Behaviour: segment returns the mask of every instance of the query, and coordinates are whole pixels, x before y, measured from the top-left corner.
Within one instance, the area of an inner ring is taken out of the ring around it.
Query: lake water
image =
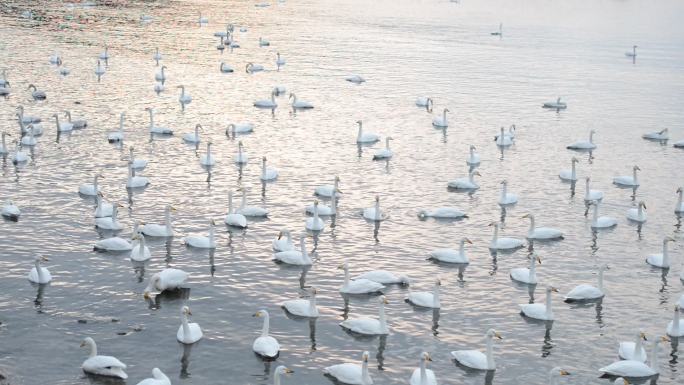
[[[669,127],[672,140],[684,140],[684,34],[682,1],[442,1],[293,0],[260,9],[253,1],[149,1],[84,7],[49,1],[16,1],[0,6],[0,68],[7,68],[12,94],[0,102],[0,130],[17,136],[16,105],[43,118],[45,130],[27,165],[16,168],[8,157],[1,162],[0,199],[13,198],[23,211],[19,222],[0,221],[0,369],[12,384],[104,384],[106,380],[86,377],[79,368],[88,353],[78,345],[86,335],[94,338],[101,354],[115,355],[128,365],[129,383],[137,383],[158,366],[177,384],[268,384],[278,363],[296,371],[284,384],[328,384],[321,368],[341,362],[359,362],[361,351],[371,351],[370,372],[376,384],[407,383],[422,350],[431,352],[439,384],[546,384],[549,368],[561,365],[574,374],[562,383],[605,384],[596,370],[616,360],[618,341],[630,340],[641,327],[651,340],[664,333],[683,288],[679,276],[684,256],[682,221],[673,214],[677,187],[683,185],[684,150],[640,139],[642,134]],[[355,339],[337,325],[346,317],[377,316],[376,298],[342,298],[338,292],[343,276],[337,266],[347,258],[353,275],[376,268],[409,274],[414,290],[430,290],[437,275],[442,279],[441,312],[420,311],[405,303],[407,288],[389,286],[386,311],[392,333],[386,338]],[[153,258],[144,266],[133,265],[126,254],[94,253],[91,246],[104,235],[93,229],[93,201],[78,196],[78,186],[99,172],[106,199],[121,203],[122,237],[129,238],[134,220],[162,223],[164,204],[173,204],[176,237],[167,242],[149,240]],[[563,229],[566,240],[533,245],[543,259],[534,300],[543,300],[543,285],[552,284],[562,291],[552,300],[556,319],[551,328],[521,318],[517,304],[530,302],[530,291],[510,281],[510,268],[527,266],[528,249],[493,257],[488,250],[492,221],[503,221],[503,234],[523,238],[530,223],[522,215],[535,212],[538,224]],[[314,264],[307,273],[272,262],[271,241],[285,225],[297,235],[304,230],[304,206],[313,202],[312,190],[337,176],[342,180],[338,215],[315,240]],[[583,199],[584,183],[574,189],[559,180],[558,171],[569,168],[571,156],[579,157],[578,175],[592,177],[593,187],[606,193],[601,212],[619,219],[616,229],[592,234]],[[127,149],[107,143],[106,134],[118,128],[119,113],[127,113],[125,146],[135,145],[137,156],[151,161],[142,174],[152,181],[147,189],[130,194],[125,190]],[[461,369],[449,358],[451,350],[484,348],[483,333],[492,326],[504,337],[495,343],[496,373],[487,375]],[[223,226],[228,192],[247,187],[249,200],[270,210],[269,220],[252,221],[245,232]],[[142,296],[149,276],[169,265],[192,274],[184,296],[159,296],[148,302]],[[283,348],[276,363],[264,363],[252,353],[251,344],[261,331],[261,321],[250,316],[262,307],[271,313],[271,331]],[[600,305],[567,305],[561,296],[579,283],[595,283],[597,265],[609,264],[605,277],[606,297]],[[288,319],[278,304],[316,286],[321,316],[314,322]],[[465,158],[472,143],[482,156],[480,190],[471,195],[446,190],[447,181],[467,175]],[[266,98],[276,83],[315,105],[314,110],[292,113],[284,95],[273,113],[252,107],[253,100]],[[472,262],[465,269],[425,261],[428,250],[455,246],[464,235],[474,242],[466,248]],[[661,346],[659,384],[682,384],[682,348],[675,342]],[[367,130],[392,136],[395,155],[388,163],[371,160],[383,143],[359,149],[354,142],[359,118]],[[189,349],[176,342],[180,306],[186,302],[204,331],[204,339]],[[240,137],[252,160],[241,170],[232,163],[238,141],[223,134],[228,122],[254,122],[256,132]],[[216,252],[193,251],[181,244],[182,235],[205,234],[210,217],[220,222]],[[679,240],[670,247],[674,263],[668,275],[647,266],[644,257],[659,250],[666,234]],[[51,115],[65,109],[89,121],[88,128],[57,137]],[[453,205],[467,212],[470,218],[451,222],[417,219],[419,209]],[[36,254],[48,255],[52,284],[34,287],[25,279]],[[431,114],[413,104],[417,96],[433,96],[436,114],[448,106],[450,125],[445,131],[431,127]],[[241,48],[219,52],[214,34],[229,22],[248,30],[236,33]],[[159,47],[169,72],[165,92],[154,94],[154,47]],[[158,122],[177,131],[173,138],[149,140],[147,107],[155,107]],[[643,170],[637,194],[611,185],[612,176],[629,175],[635,163]],[[376,193],[390,216],[378,226],[361,218],[361,208],[372,206]],[[565,145],[586,137],[593,127],[598,148],[591,156],[567,151]],[[500,126],[517,125],[516,144],[502,152],[492,140]],[[504,213],[496,203],[504,177],[521,201]],[[624,214],[641,199],[647,203],[649,219],[642,227],[629,223]],[[261,185],[259,157],[264,156],[281,172],[277,182]],[[218,160],[210,175],[198,163],[209,137]],[[199,151],[181,142],[180,133],[191,132],[198,122],[204,126]],[[112,56],[99,83],[93,70],[105,42]],[[57,50],[72,73],[63,78],[47,60]],[[541,104],[562,95],[569,108],[559,112],[542,109]],[[30,82],[47,92],[47,101],[34,102],[26,88]],[[193,102],[181,111],[176,86],[184,84]],[[249,75],[243,70],[248,61],[264,65],[267,71]],[[343,80],[350,74],[362,75],[368,82],[357,86]],[[636,63],[623,55],[634,44],[639,45]],[[275,71],[275,54],[279,51],[288,64]],[[223,75],[218,70],[220,60],[237,70]],[[210,19],[208,26],[197,25],[197,10]],[[35,12],[34,21],[19,17],[28,8]],[[503,38],[489,35],[503,22]],[[270,47],[258,47],[259,36],[270,40]],[[140,14],[153,16],[152,23],[140,23]]]

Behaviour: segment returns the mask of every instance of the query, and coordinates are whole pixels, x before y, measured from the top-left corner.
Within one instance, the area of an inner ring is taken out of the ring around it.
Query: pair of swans
[[[440,295],[441,279],[436,279],[432,292],[426,291],[413,291],[409,289],[406,301],[411,304],[415,306],[427,308],[437,309],[441,309]]]
[[[278,341],[273,337],[269,335],[269,313],[265,310],[260,310],[253,315],[252,317],[263,318],[263,323],[261,336],[255,339],[252,346],[254,352],[260,356],[271,359],[278,356],[280,348]]]
[[[589,135],[589,140],[587,141],[577,141],[565,147],[568,149],[575,150],[581,150],[579,151],[586,150],[593,150],[597,148],[596,144],[593,141],[593,137],[596,131],[593,129],[591,129]]]
[[[300,250],[296,250],[292,249],[283,251],[276,252],[274,255],[274,259],[279,262],[291,265],[302,266],[308,266],[312,264],[312,261],[307,251],[306,246],[306,235],[302,234],[300,237]],[[290,236],[288,231],[288,233],[288,239]]]
[[[642,378],[656,376],[660,372],[658,357],[659,344],[663,342],[668,342],[671,340],[667,337],[663,336],[653,340],[652,345],[652,349],[650,359],[650,366],[644,363],[643,361],[634,359],[630,360],[623,360],[615,362],[607,366],[600,368],[599,371],[604,376],[614,376],[634,378]]]
[[[366,335],[385,335],[389,334],[389,329],[386,322],[385,309],[385,305],[389,303],[384,295],[379,297],[379,314],[378,319],[368,318],[364,317],[355,319],[348,319],[340,323],[341,327],[357,334]]]
[[[3,205],[0,211],[0,215],[3,217],[13,221],[18,221],[21,214],[19,207],[11,200],[7,200]]]
[[[296,316],[310,318],[316,318],[320,315],[317,307],[316,298],[317,291],[315,288],[311,288],[310,293],[307,297],[284,301],[281,306],[289,313]]]
[[[118,204],[111,205],[111,215],[99,217],[95,218],[95,226],[101,229],[118,231],[123,229],[123,225],[118,221],[118,208],[124,206]],[[100,211],[103,215],[107,207]]]
[[[453,189],[460,190],[470,190],[468,191],[476,190],[480,188],[479,184],[474,180],[474,176],[482,176],[478,171],[470,170],[468,177],[464,177],[453,180],[447,183],[448,187]]]
[[[94,340],[90,337],[86,337],[79,346],[89,348],[90,352],[88,358],[82,363],[82,370],[86,373],[103,376],[120,378],[121,379],[127,379],[128,375],[125,373],[126,365],[113,356],[98,355],[97,346]]]
[[[366,219],[372,221],[382,221],[388,218],[386,213],[381,210],[380,205],[380,199],[379,195],[376,195],[375,200],[375,206],[363,209],[362,215]]]
[[[147,236],[158,237],[173,237],[174,235],[172,225],[171,212],[176,212],[176,209],[170,205],[166,205],[164,211],[164,217],[165,219],[164,224],[144,224],[141,230],[142,234]]]
[[[554,228],[544,227],[535,227],[535,216],[530,213],[527,214],[522,217],[530,219],[530,225],[527,236],[528,239],[539,240],[553,240],[564,239],[562,231]]]
[[[485,335],[485,354],[478,350],[466,350],[452,351],[451,356],[460,364],[472,369],[491,371],[492,370],[496,370],[496,364],[493,355],[493,338],[502,339],[501,335],[493,329],[489,329]]]
[[[247,228],[247,221],[245,215],[241,214],[242,213],[237,213],[233,207],[233,193],[231,190],[228,195],[229,200],[228,203],[228,211],[224,220],[226,224],[232,227],[241,228]]]
[[[169,290],[174,290],[182,288],[189,278],[189,274],[183,270],[171,268],[165,268],[165,269],[151,276],[148,284],[144,291],[144,297],[149,299],[152,292],[155,291],[163,292]]]
[[[472,244],[472,242],[467,238],[462,238],[460,241],[458,250],[447,248],[432,250],[428,255],[430,259],[433,259],[441,262],[459,264],[469,264],[469,259],[465,252],[465,243]]]
[[[28,278],[29,281],[34,283],[41,284],[45,284],[49,283],[52,279],[51,274],[47,268],[41,266],[41,262],[46,262],[50,260],[44,256],[37,256],[34,260],[34,267],[29,271]]]
[[[200,235],[193,236],[189,236],[182,239],[183,243],[190,247],[205,249],[212,249],[216,248],[215,231],[215,222],[212,218],[209,222],[208,236],[198,236]]]
[[[384,285],[368,279],[362,278],[351,280],[350,278],[348,262],[344,261],[338,268],[344,270],[344,282],[339,291],[344,294],[368,294],[377,293],[384,289]]]

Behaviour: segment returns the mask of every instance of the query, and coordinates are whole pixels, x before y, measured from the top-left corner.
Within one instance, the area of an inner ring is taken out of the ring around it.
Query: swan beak
[[[216,224],[215,220],[212,219],[211,222],[211,223],[214,227]]]
[[[383,300],[383,304],[389,304],[389,302],[386,298]]]
[[[554,292],[558,293],[559,291],[557,288],[553,287],[552,286],[551,291]]]
[[[523,218],[529,218],[530,216],[530,214],[526,214],[521,217]]]
[[[344,193],[339,189],[334,190],[338,193]]]
[[[495,337],[501,340],[502,339],[503,339],[501,335],[497,332],[495,332]]]
[[[145,292],[144,293],[144,297],[145,299],[149,299],[151,298],[150,294],[151,293],[147,291]]]
[[[188,315],[192,315],[192,312],[188,309],[187,313]]]
[[[49,261],[49,258],[45,257],[46,256],[41,256],[41,260],[44,261]]]
[[[285,373],[289,374],[294,373],[294,370],[292,370],[288,368],[286,368],[285,371]]]
[[[340,269],[344,269],[344,265],[342,265],[344,264],[340,265],[336,268]]]
[[[118,203],[117,202],[117,207],[123,208],[124,206],[122,204]]]
[[[628,385],[631,383],[629,381],[623,378],[624,385]]]
[[[86,346],[85,342],[81,342],[80,345],[81,348]]]
[[[542,264],[542,261],[540,257],[538,255],[536,258],[538,263],[541,264]]]
[[[671,339],[669,337],[665,336],[663,336],[662,338],[661,336],[661,341],[664,342],[671,342]]]
[[[429,354],[426,356],[426,360],[429,361],[433,361],[433,360]]]
[[[466,242],[470,244],[474,244],[473,243],[470,239],[466,238],[465,241]]]
[[[261,313],[260,312],[258,312],[254,314],[253,313],[252,317],[261,317]]]
[[[644,341],[648,341],[647,337],[646,337],[645,333],[641,333],[640,336],[640,338],[644,340]]]
[[[170,208],[172,212],[176,212],[178,210],[174,207],[172,207]]]
[[[279,233],[277,239],[279,240],[281,239],[283,235],[282,231],[280,232]]]
[[[561,370],[560,373],[561,376],[566,376],[572,374],[570,373],[569,372],[565,370]]]

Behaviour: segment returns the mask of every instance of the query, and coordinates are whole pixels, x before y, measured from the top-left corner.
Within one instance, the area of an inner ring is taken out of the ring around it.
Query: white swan
[[[521,314],[530,318],[547,321],[554,321],[554,315],[552,309],[552,292],[557,292],[559,291],[555,288],[547,285],[546,290],[545,304],[534,303],[530,304],[523,304],[519,305],[521,310]]]
[[[380,291],[386,287],[381,284],[367,279],[363,279],[351,280],[347,260],[337,268],[344,270],[344,282],[339,291],[344,294],[361,294],[376,293]]]
[[[157,291],[162,292],[168,290],[173,290],[181,288],[186,282],[189,276],[189,274],[183,270],[171,268],[166,268],[160,272],[156,273],[151,277],[147,286],[144,292],[144,297],[149,298],[152,291]]]
[[[343,328],[358,334],[369,335],[385,335],[389,334],[389,329],[386,322],[384,305],[389,303],[384,295],[379,297],[379,315],[378,319],[368,318],[364,317],[355,319],[348,319],[341,322],[340,325]]]
[[[602,191],[596,190],[592,190],[590,187],[590,181],[591,181],[590,177],[586,177],[585,179],[586,181],[586,185],[584,199],[585,202],[597,201],[601,201],[602,200],[604,195]]]
[[[4,217],[10,220],[17,221],[21,214],[21,212],[18,206],[16,206],[12,200],[7,200],[2,207],[0,214]]]
[[[512,145],[513,143],[513,137],[509,135],[506,135],[505,130],[506,129],[502,126],[500,129],[500,134],[496,136],[495,137],[495,142],[497,146],[503,147],[507,147]]]
[[[12,135],[5,132],[2,132],[0,135],[1,135],[0,148],[0,154],[4,154],[2,155],[9,153],[8,147],[6,143],[6,138],[7,136],[11,136]]]
[[[247,217],[267,217],[269,213],[267,209],[257,206],[247,206],[246,201],[246,188],[242,188],[242,193],[241,206],[236,212],[243,215]]]
[[[185,86],[183,85],[179,85],[176,87],[181,89],[181,92],[179,96],[179,102],[183,105],[188,104],[192,102],[192,98],[191,95],[185,92]]]
[[[128,163],[128,172],[126,186],[128,188],[140,188],[148,186],[150,183],[148,177],[138,176],[135,175],[135,171],[133,167],[133,162],[129,160]]]
[[[543,108],[556,109],[558,110],[567,108],[567,104],[565,102],[561,102],[561,97],[558,97],[556,101],[548,102],[543,103]]]
[[[154,123],[154,109],[149,107],[145,108],[145,110],[149,112],[149,117],[150,121],[149,128],[149,132],[152,134],[167,135],[172,135],[174,131],[169,128],[164,127],[160,126],[156,126]]]
[[[388,271],[384,270],[373,270],[364,273],[354,278],[353,280],[366,279],[382,284],[392,284],[409,285],[410,281],[408,277],[404,275],[400,275],[398,276]]]
[[[82,119],[74,120],[72,120],[72,116],[70,111],[66,110],[65,112],[65,116],[68,120],[68,124],[71,124],[73,129],[81,129],[87,126],[87,121]]]
[[[99,54],[99,58],[103,60],[107,60],[111,57],[110,56],[108,52],[108,45],[105,44],[104,47],[104,51]]]
[[[95,71],[94,71],[98,78],[98,80],[99,80],[101,76],[105,74],[106,71],[104,67],[102,67],[101,62],[100,60],[97,60],[97,65]]]
[[[277,107],[277,103],[275,101],[275,97],[277,93],[275,89],[271,91],[271,97],[270,99],[258,100],[253,103],[254,106],[260,108],[264,108],[273,109]]]
[[[152,57],[154,61],[155,60],[157,66],[159,65],[159,61],[163,60],[162,59],[162,55],[160,52],[158,47],[155,47],[155,52]]]
[[[339,176],[335,176],[334,181],[332,185],[325,185],[319,186],[315,188],[314,194],[325,198],[329,198],[333,196],[333,194],[338,197],[339,197],[342,192],[339,190],[339,186],[340,180]]]
[[[7,73],[6,69],[3,69],[0,75],[1,75],[0,82],[0,87],[4,87],[9,86],[9,82],[7,79]]]
[[[271,181],[277,179],[278,175],[278,172],[276,168],[267,166],[267,159],[264,155],[264,157],[262,157],[262,168],[260,178],[263,181]]]
[[[579,163],[579,161],[576,157],[572,157],[571,164],[571,170],[562,170],[559,174],[559,176],[561,180],[570,181],[576,181],[578,180],[576,172],[576,163]]]
[[[211,152],[211,150],[212,142],[208,140],[207,145],[206,153],[200,156],[200,164],[206,166],[211,166],[215,165],[216,161],[214,157]]]
[[[474,175],[481,176],[479,172],[474,170],[469,172],[468,177],[464,177],[453,180],[448,182],[447,184],[449,188],[463,190],[476,190],[480,187],[478,183],[474,180]]]
[[[308,214],[314,215],[314,211],[315,209],[318,216],[333,216],[337,214],[337,205],[338,199],[336,195],[331,198],[331,204],[332,205],[328,206],[319,202],[317,206],[311,205],[307,205],[305,208],[305,212]]]
[[[531,285],[535,285],[539,282],[536,273],[536,263],[542,264],[541,258],[535,254],[529,257],[529,268],[515,268],[511,269],[510,274],[511,279],[518,282],[525,284]]]
[[[181,309],[181,324],[177,332],[177,340],[184,344],[192,344],[200,340],[203,336],[202,330],[198,323],[188,323],[188,316],[193,314],[188,306],[183,306]]]
[[[32,84],[30,84],[27,89],[32,90],[32,97],[36,100],[45,100],[46,98],[46,94],[44,91],[38,90],[36,86]]]
[[[646,206],[644,201],[640,201],[637,208],[632,208],[627,211],[627,218],[632,221],[643,223],[647,221],[647,214],[645,210]]]
[[[12,163],[15,164],[22,164],[30,161],[31,157],[27,151],[23,150],[21,145],[20,142],[14,141],[15,147],[15,151],[12,155]]]
[[[241,140],[238,143],[238,151],[234,158],[234,162],[238,164],[244,164],[248,163],[248,159],[249,159],[248,155],[244,150],[244,146]]]
[[[133,238],[134,244],[129,255],[130,259],[134,261],[141,262],[148,261],[151,257],[151,253],[149,247],[147,247],[145,242],[145,238],[143,234],[134,234]]]
[[[49,63],[52,64],[58,64],[61,60],[61,58],[58,52],[54,52],[49,58]]]
[[[456,208],[448,207],[441,207],[430,210],[421,210],[418,215],[420,218],[424,218],[431,217],[436,218],[447,219],[445,218],[454,219],[468,217],[466,213]]]
[[[228,211],[224,220],[225,223],[230,226],[240,228],[247,228],[247,222],[246,217],[242,214],[236,213],[233,208],[232,201],[233,195],[232,191],[228,193],[229,199]]]
[[[132,168],[136,170],[140,170],[144,169],[147,165],[148,161],[144,159],[136,159],[134,155],[134,147],[130,145],[129,150],[129,160],[131,163]]]
[[[20,105],[20,106],[17,107],[17,111],[18,117],[20,122],[25,124],[34,123],[39,123],[41,122],[41,118],[36,116],[26,115],[24,113],[24,107]]]
[[[439,128],[444,128],[448,127],[447,114],[447,112],[451,112],[446,108],[444,108],[441,116],[437,116],[433,118],[432,125]]]
[[[647,256],[646,261],[649,265],[656,267],[666,269],[670,269],[671,263],[668,251],[668,242],[675,242],[675,238],[667,236],[663,239],[662,246],[662,253],[658,254],[654,254]]]
[[[52,279],[51,274],[47,268],[41,266],[41,262],[46,262],[50,260],[46,257],[42,256],[39,256],[34,259],[34,266],[29,272],[28,277],[29,281],[40,284],[45,284],[49,283]]]
[[[391,159],[393,155],[393,151],[390,148],[390,141],[394,139],[393,138],[389,136],[385,138],[386,145],[385,148],[379,150],[375,152],[373,156],[373,160],[382,160]]]
[[[567,149],[576,150],[592,150],[597,148],[596,144],[593,141],[593,137],[596,131],[593,129],[591,129],[589,135],[589,140],[587,141],[578,141],[566,146]]]
[[[116,358],[111,356],[103,356],[97,354],[97,347],[93,339],[87,336],[80,345],[82,347],[89,347],[90,349],[89,357],[82,363],[82,370],[87,373],[102,376],[117,377],[123,379],[129,378],[124,371],[127,366]]]
[[[621,359],[626,360],[632,360],[642,362],[646,362],[647,358],[647,355],[643,345],[642,341],[647,341],[646,335],[640,330],[636,335],[634,342],[626,341],[620,342],[618,354]]]
[[[429,97],[418,97],[415,101],[415,105],[419,107],[424,107],[430,110],[433,105],[433,99]]]
[[[286,64],[286,61],[282,58],[280,53],[278,51],[277,53],[276,62],[276,66],[278,67],[282,66]]]
[[[198,23],[200,26],[204,24],[208,24],[209,22],[208,18],[202,16],[202,12],[200,11],[198,11],[199,15],[198,19]]]
[[[209,227],[208,236],[189,236],[182,239],[182,242],[191,247],[198,248],[208,249],[212,249],[216,248],[215,233],[215,222],[213,219],[209,221]]]
[[[652,344],[652,349],[650,359],[650,366],[640,361],[632,360],[623,360],[615,362],[605,367],[600,368],[599,371],[604,375],[636,378],[651,377],[659,373],[659,365],[658,356],[659,344],[662,342],[668,342],[671,340],[667,337],[661,337],[654,340]]]
[[[311,288],[309,298],[302,298],[291,300],[284,301],[281,306],[288,312],[291,314],[301,317],[315,318],[319,316],[319,313],[316,302],[316,297],[317,291],[315,288]]]
[[[148,236],[157,237],[172,237],[174,234],[172,226],[171,213],[172,211],[176,211],[176,209],[170,205],[166,205],[164,210],[165,224],[144,224],[141,229],[141,233]]]
[[[643,135],[642,136],[643,139],[665,141],[669,139],[668,130],[668,128],[663,129],[663,130],[656,132],[647,133]]]
[[[154,368],[152,371],[153,378],[147,378],[139,382],[137,385],[171,385],[171,382],[168,376],[166,376],[159,368]]]
[[[565,302],[573,302],[597,300],[605,296],[603,285],[603,276],[604,272],[608,267],[604,264],[599,267],[598,274],[598,283],[597,287],[587,284],[581,284],[575,287],[569,292],[565,295]]]
[[[501,182],[502,188],[501,193],[498,202],[499,205],[503,206],[516,204],[518,201],[518,195],[513,193],[509,193],[507,189],[508,185],[508,183],[506,179],[505,179]]]
[[[192,143],[197,143],[201,142],[199,132],[202,128],[201,124],[196,124],[194,131],[195,132],[188,133],[184,133],[182,137],[182,138],[185,142]]]
[[[233,73],[234,71],[235,70],[224,62],[220,62],[220,66],[219,68],[221,73]],[[223,45],[220,46],[223,47]]]
[[[295,109],[310,109],[314,108],[313,104],[310,103],[305,101],[300,100],[299,101],[297,97],[294,93],[290,93],[289,98],[289,99],[293,99],[291,106]]]
[[[232,133],[234,137],[238,134],[245,134],[250,133],[254,131],[254,125],[251,123],[245,122],[243,122],[239,123],[230,123],[226,129],[226,135],[228,135]]]
[[[163,84],[167,79],[166,73],[165,72],[166,66],[162,66],[160,69],[160,71],[155,74],[155,80],[160,82]]]
[[[64,122],[60,123],[58,114],[53,114],[54,119],[55,117],[57,131],[60,132],[65,132],[72,131],[73,129],[73,124],[66,122],[67,123]]]
[[[165,90],[165,87],[163,83],[158,82],[156,83],[155,84],[153,89],[158,95]]]
[[[259,46],[261,47],[266,46],[270,46],[270,42],[268,40],[264,39],[261,37],[259,37]]]
[[[667,328],[667,335],[674,337],[684,337],[684,320],[680,318],[680,309],[679,305],[675,305],[674,310],[674,315],[673,320],[668,323]]]
[[[113,212],[113,205],[105,201],[102,193],[101,192],[96,195],[96,208],[94,212],[95,218],[111,217]]]
[[[673,142],[673,147],[678,148],[684,148],[684,140],[679,140],[681,141],[678,141],[674,143]]]
[[[494,32],[491,32],[490,35],[495,36],[501,36],[503,35],[502,28],[502,23],[500,23],[499,26],[499,30]]]
[[[468,238],[461,238],[459,246],[459,250],[456,250],[447,248],[437,249],[433,250],[428,253],[429,258],[437,260],[441,262],[460,264],[469,264],[469,259],[465,252],[465,243],[473,244]]]
[[[322,231],[325,227],[323,220],[319,216],[318,211],[318,207],[319,203],[316,199],[313,204],[313,217],[307,218],[305,222],[305,229],[312,231]]]
[[[6,96],[10,94],[10,85],[9,81],[5,81],[5,84],[2,86],[0,86],[0,96]]]
[[[286,228],[283,228],[279,233],[277,238],[272,241],[272,247],[273,251],[277,252],[288,251],[295,249],[294,248],[290,231]],[[282,238],[284,234],[287,238],[283,239]]]
[[[96,174],[93,178],[93,184],[82,184],[79,188],[79,193],[83,195],[92,196],[96,196],[99,192],[100,194],[100,189],[98,185],[98,179],[100,178],[104,178],[104,176],[100,174]]]
[[[485,333],[486,349],[484,354],[478,350],[468,350],[452,351],[451,354],[454,359],[460,364],[473,369],[482,370],[496,370],[496,366],[493,354],[493,338],[502,339],[501,335],[493,329],[490,329]]]
[[[421,354],[420,367],[414,370],[410,379],[410,385],[437,385],[436,377],[433,371],[427,368],[427,362],[432,360],[428,352],[424,352]]]
[[[642,170],[636,164],[633,168],[633,176],[621,176],[613,178],[613,183],[617,185],[631,187],[635,187],[639,186],[639,182],[637,176],[637,171]]]
[[[675,213],[684,213],[684,200],[683,202],[684,189],[680,186],[676,191],[677,195],[678,193],[678,198],[677,203],[675,207]]]
[[[124,140],[124,132],[123,128],[124,128],[125,113],[122,112],[120,115],[119,129],[118,131],[110,132],[108,135],[108,142],[112,143],[116,143],[121,142]]]
[[[93,249],[97,251],[108,252],[108,251],[115,252],[128,251],[132,250],[132,246],[130,242],[122,238],[118,237],[112,237],[103,239],[96,242]]]
[[[437,279],[435,282],[434,287],[432,292],[424,291],[413,291],[409,288],[408,294],[406,300],[410,303],[416,306],[421,307],[437,309],[441,308],[440,297],[440,293],[441,280]]]
[[[375,205],[372,207],[364,208],[362,214],[365,219],[373,221],[382,221],[387,219],[387,215],[380,208],[380,199],[379,195],[375,195]]]
[[[479,165],[481,161],[481,157],[480,156],[476,151],[476,147],[472,145],[470,145],[469,150],[469,154],[467,158],[466,159],[466,163],[471,166],[475,166]]]
[[[564,239],[562,231],[553,228],[545,227],[535,227],[535,216],[530,213],[523,216],[523,218],[530,218],[530,226],[527,235],[527,239],[541,240],[560,239]]]
[[[312,261],[306,249],[306,235],[302,234],[300,237],[300,250],[291,250],[278,252],[274,254],[274,259],[280,262],[292,265],[303,266],[307,266],[312,264]]]
[[[356,142],[359,143],[374,143],[380,140],[380,136],[376,134],[371,132],[365,132],[363,131],[362,122],[363,121],[359,120],[355,122],[358,124],[358,130]]]
[[[118,231],[123,229],[123,225],[119,222],[117,217],[118,211],[118,207],[124,207],[118,204],[114,204],[116,205],[112,205],[112,215],[109,217],[101,217],[95,219],[95,226],[101,229],[112,230]]]
[[[273,337],[269,335],[269,313],[265,310],[260,310],[254,314],[253,317],[262,317],[264,318],[261,336],[255,339],[252,346],[254,352],[261,356],[269,358],[275,358],[279,354],[280,346],[277,340]]]
[[[352,83],[359,84],[364,83],[366,80],[362,77],[359,75],[350,75],[345,78],[345,80]]]
[[[607,216],[603,216],[599,217],[598,214],[599,205],[599,201],[592,201],[587,204],[594,207],[593,208],[592,222],[591,225],[592,229],[611,228],[617,225],[617,220],[611,217]]]
[[[323,369],[323,373],[332,377],[343,384],[358,385],[372,385],[373,382],[368,371],[368,365],[369,353],[365,350],[362,355],[362,365],[347,363],[339,364],[326,367]]]
[[[494,231],[492,240],[490,242],[489,248],[493,250],[510,250],[519,248],[524,246],[524,241],[516,238],[504,237],[498,237],[499,229],[499,223],[493,222],[488,225],[494,227]]]
[[[625,52],[625,56],[628,57],[635,58],[637,56],[636,51],[637,45],[633,45],[631,53],[630,51]]]
[[[249,62],[246,66],[246,72],[249,73],[259,72],[264,71],[264,67],[262,65],[251,63],[253,62]]]

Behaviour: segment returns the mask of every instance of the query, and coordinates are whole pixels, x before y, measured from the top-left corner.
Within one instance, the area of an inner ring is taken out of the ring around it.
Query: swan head
[[[243,147],[243,145],[242,141],[239,141],[238,143],[238,147],[241,148]]]
[[[349,262],[345,261],[337,267],[339,268],[337,269],[343,270],[347,270],[348,268],[348,263]]]
[[[405,275],[400,275],[402,276],[399,276],[400,283],[403,285],[410,285],[410,281],[409,277]]]
[[[637,171],[641,171],[640,167],[638,165],[634,165],[636,166],[633,166],[633,170],[635,171],[639,170]]]
[[[360,126],[362,126],[362,120],[357,120],[356,123]]]
[[[444,108],[443,113],[445,113],[450,112],[448,108]]]
[[[379,203],[380,199],[379,195],[376,195],[375,198],[376,203]]]
[[[566,376],[571,375],[571,373],[560,367],[553,367],[555,368],[551,369],[551,374],[555,376],[555,375],[562,376]]]
[[[437,278],[435,282],[435,287],[440,287],[442,284],[441,279]]]
[[[192,315],[192,313],[189,307],[187,306],[183,306],[181,309],[181,314],[186,315]]]
[[[505,179],[501,181],[500,184],[505,185],[509,184],[508,183],[506,179]]]
[[[470,151],[471,149],[472,151],[476,150],[476,147],[474,145],[470,145],[469,149],[470,147]]]
[[[645,209],[646,209],[646,205],[644,201],[640,201],[639,204],[639,206],[644,208]]]
[[[170,205],[166,205],[165,210],[165,211],[172,212],[176,212],[177,210],[176,208]]]
[[[203,129],[202,125],[198,123],[195,128],[199,130],[203,130]]]
[[[473,242],[468,238],[465,237],[461,239],[461,242],[471,244],[473,244]]]
[[[556,288],[551,286],[547,286],[546,291],[547,294],[549,294],[553,292],[557,293],[560,291]]]
[[[427,352],[423,352],[421,355],[421,360],[426,361],[432,361],[432,359],[429,353]]]
[[[521,217],[524,218],[534,219],[534,215],[530,213],[526,214]]]
[[[682,193],[683,191],[682,187],[678,187],[678,190],[677,188],[676,193]]]
[[[254,65],[253,63],[249,62],[249,64],[248,62],[246,66],[245,69],[246,67],[246,72],[248,72],[249,73],[251,69]]]
[[[362,354],[362,361],[366,363],[368,362],[369,358],[369,353],[368,351],[364,351]]]
[[[542,260],[540,256],[538,254],[534,253],[534,254],[530,256],[530,258],[535,260],[540,264],[542,264]]]
[[[289,374],[294,373],[294,371],[282,365],[280,366],[278,366],[275,370],[275,374],[283,375],[284,374]]]
[[[315,200],[313,204],[316,208],[319,204],[319,201],[317,200]]]
[[[35,259],[36,262],[44,262],[49,261],[49,258],[48,258],[44,256],[37,256]],[[12,201],[7,201],[10,203],[8,204],[13,204]]]
[[[629,385],[630,383],[630,382],[622,377],[619,377],[614,380],[613,384],[618,385]]]
[[[575,157],[572,158],[572,163],[579,163],[579,159],[578,159]]]
[[[503,339],[501,335],[496,331],[494,329],[490,329],[486,332],[486,336],[489,338],[492,338]]]
[[[252,316],[258,318],[262,317],[266,317],[268,316],[268,312],[265,310],[259,310],[259,311],[253,314]]]
[[[595,129],[591,129],[590,132],[590,134],[592,134],[596,133],[596,130]]]
[[[488,225],[488,226],[497,228],[499,227],[499,223],[494,221],[492,223],[491,221]]]
[[[95,344],[94,340],[90,337],[86,337],[81,343],[80,345],[81,349],[83,347],[95,345]]]
[[[471,172],[471,175],[476,176],[474,175],[478,176],[482,176],[481,175],[479,172],[479,171],[475,171]]]
[[[389,302],[385,296],[383,294],[381,297],[380,295],[379,302],[382,304],[389,304]]]
[[[311,298],[315,297],[317,294],[317,289],[314,287],[312,287],[309,292]]]
[[[638,334],[638,338],[644,340],[644,341],[648,341],[648,340],[645,333],[642,331],[641,330]]]
[[[672,237],[670,236],[668,236],[664,238],[664,240],[665,244],[667,242],[676,242],[676,240]]]

